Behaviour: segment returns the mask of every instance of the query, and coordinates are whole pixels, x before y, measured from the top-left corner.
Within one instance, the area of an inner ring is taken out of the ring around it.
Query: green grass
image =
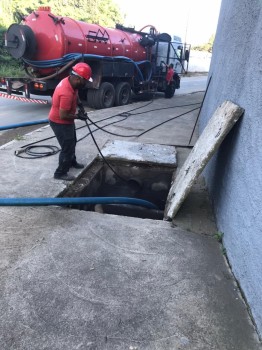
[[[25,72],[22,68],[19,62],[13,59],[8,58],[4,56],[0,55],[0,77],[24,77],[26,76]]]
[[[14,137],[15,140],[20,141],[25,139],[26,138],[22,135],[18,134]]]
[[[5,29],[0,27],[0,77],[24,77],[26,76],[25,72],[22,68],[22,66],[21,61],[18,60],[13,58],[7,51],[4,45],[4,35]]]
[[[221,232],[219,231],[214,235],[218,242],[221,243],[222,243],[223,239],[223,237],[224,233]]]
[[[223,239],[224,233],[219,231],[218,232],[214,234],[215,239],[219,242],[221,247],[221,251],[224,256],[227,256],[227,252],[225,246],[224,248]]]

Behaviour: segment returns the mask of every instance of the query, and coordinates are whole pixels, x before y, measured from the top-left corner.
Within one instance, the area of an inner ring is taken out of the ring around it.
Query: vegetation
[[[227,254],[226,248],[224,247],[223,240],[224,233],[219,231],[215,234],[214,235],[215,239],[221,244],[221,251],[224,256],[228,255]]]
[[[6,30],[4,27],[0,26],[0,77],[2,76],[9,77],[7,76],[14,77],[22,77],[26,74],[25,73],[22,69],[22,63],[19,61],[12,58],[5,49],[4,46],[4,34]]]
[[[95,23],[108,27],[114,27],[116,23],[122,23],[123,19],[118,6],[113,0],[36,0],[1,0],[0,17],[0,25],[7,28],[11,23],[20,21],[22,17],[30,13],[35,10],[40,6],[50,6],[52,12],[56,15],[71,17],[78,20]]]
[[[206,51],[211,53],[212,51],[213,44],[214,42],[215,35],[212,35],[209,40],[208,43],[202,44],[204,45],[196,46],[192,47],[192,50],[202,51]]]
[[[13,23],[20,23],[23,17],[35,10],[40,6],[50,6],[53,14],[63,16],[91,23],[96,23],[106,27],[114,27],[116,23],[122,23],[123,19],[118,6],[113,0],[44,0],[1,0],[0,15],[0,76],[6,76],[21,77],[25,75],[24,71],[22,69],[22,63],[12,58],[4,48],[4,34],[7,28]]]
[[[221,243],[222,243],[223,239],[224,233],[223,233],[219,231],[214,235],[218,242]]]

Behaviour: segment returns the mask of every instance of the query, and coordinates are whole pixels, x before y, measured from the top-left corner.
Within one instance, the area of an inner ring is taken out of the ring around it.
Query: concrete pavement
[[[193,350],[257,350],[261,348],[255,329],[235,280],[222,253],[222,245],[213,237],[217,230],[210,203],[203,179],[199,178],[173,222],[104,214],[57,207],[0,207],[1,214],[0,303],[1,316],[0,325],[0,348],[4,350],[81,349],[115,350],[119,349],[162,350],[188,349]],[[101,126],[116,121],[106,128],[112,133],[125,136],[138,135],[161,123],[165,123],[140,136],[125,137],[108,134],[100,130],[93,133],[100,148],[109,140],[119,140],[176,146],[179,169],[190,152],[188,145],[201,101],[204,93],[185,94],[176,96],[169,100],[159,97],[151,103],[140,102],[127,106],[93,112],[88,115]],[[0,196],[9,198],[20,197],[56,197],[69,188],[70,184],[52,179],[58,155],[33,160],[16,158],[13,152],[30,143],[53,136],[50,127],[46,126],[0,148],[2,170],[0,176]],[[89,166],[96,157],[98,152],[83,123],[78,121],[77,139],[84,139],[77,144],[77,160]],[[57,145],[54,138],[39,143]],[[73,169],[72,173],[81,176],[81,171]],[[193,136],[192,145],[197,140],[197,133]]]

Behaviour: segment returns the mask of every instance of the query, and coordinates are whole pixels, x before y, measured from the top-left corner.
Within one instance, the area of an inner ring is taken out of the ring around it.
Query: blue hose
[[[48,119],[43,119],[45,120],[40,120],[32,122],[27,122],[15,124],[8,125],[4,126],[0,126],[0,132],[1,130],[5,130],[12,129],[22,127],[33,125],[35,125],[47,123],[49,122]]]
[[[71,61],[85,58],[91,60],[93,59],[103,61],[123,62],[128,62],[133,63],[138,74],[137,80],[142,82],[146,82],[150,80],[152,73],[152,69],[150,61],[142,61],[136,62],[129,58],[124,56],[104,56],[92,54],[87,54],[71,53],[65,55],[61,58],[51,60],[39,61],[34,61],[23,59],[24,62],[30,66],[42,69],[49,68],[60,67],[65,65]],[[139,66],[144,65],[148,67],[147,70],[147,77],[144,77],[142,72]]]
[[[35,61],[24,59],[22,60],[26,63],[31,66],[33,66],[39,68],[50,68],[63,66],[73,60],[76,60],[84,58],[92,60],[93,59],[97,60],[110,61],[117,61],[115,62],[121,61],[130,62],[134,62],[133,60],[127,57],[123,56],[105,56],[92,54],[88,54],[70,53],[72,54],[67,54],[65,55],[61,58],[51,60],[39,61]],[[141,61],[144,62],[146,61]]]
[[[57,205],[59,206],[64,205],[87,204],[128,204],[135,205],[158,210],[158,207],[154,204],[148,201],[140,199],[135,198],[123,197],[75,197],[73,198],[69,197],[67,198],[0,198],[0,206],[42,206]]]

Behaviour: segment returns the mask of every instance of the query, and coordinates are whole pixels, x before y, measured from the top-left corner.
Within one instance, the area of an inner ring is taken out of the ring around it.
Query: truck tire
[[[114,87],[111,83],[105,82],[103,82],[98,90],[95,90],[94,101],[94,108],[98,109],[109,108],[113,106],[115,101],[115,91]]]
[[[94,102],[95,94],[96,90],[90,89],[88,89],[87,94],[87,102],[89,107],[91,108],[95,108],[95,100]]]
[[[121,82],[116,85],[115,96],[115,104],[116,106],[120,106],[129,104],[131,96],[131,87],[129,83],[127,82]]]
[[[165,92],[165,98],[172,98],[174,96],[175,92],[175,87],[173,83],[169,84],[171,85],[167,85]]]

